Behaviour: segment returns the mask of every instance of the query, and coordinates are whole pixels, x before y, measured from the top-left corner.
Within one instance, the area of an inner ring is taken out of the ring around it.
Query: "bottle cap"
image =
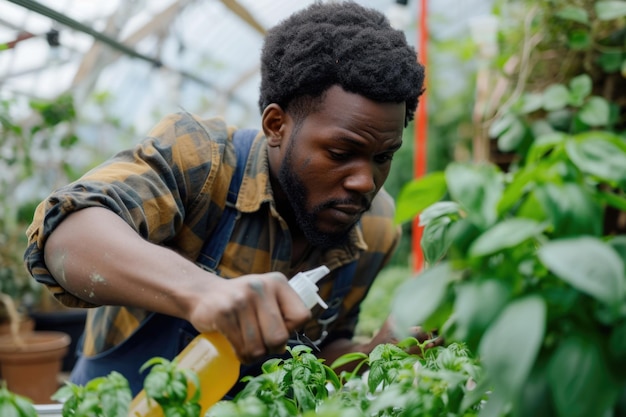
[[[327,310],[328,306],[318,294],[319,289],[315,283],[330,272],[329,268],[323,265],[312,270],[301,272],[297,274],[289,280],[289,283],[298,294],[306,306],[310,309],[318,304]]]

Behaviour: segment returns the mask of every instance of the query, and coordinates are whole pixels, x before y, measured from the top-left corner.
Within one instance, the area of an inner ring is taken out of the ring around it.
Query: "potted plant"
[[[59,382],[58,377],[61,370],[62,359],[66,354],[71,338],[64,332],[34,331],[18,332],[18,323],[20,316],[12,298],[5,293],[0,293],[0,303],[7,312],[14,324],[10,325],[12,332],[0,336],[0,375],[10,390],[35,402],[41,404],[50,403],[52,394],[59,388]]]
[[[66,332],[71,338],[71,346],[63,360],[62,371],[71,371],[75,361],[74,349],[82,332],[87,312],[82,309],[72,309],[62,306],[27,273],[22,260],[27,244],[25,231],[32,218],[37,203],[54,185],[49,179],[64,182],[75,176],[73,169],[68,163],[69,157],[80,142],[75,132],[76,113],[72,95],[64,94],[52,100],[30,100],[29,105],[32,114],[20,118],[16,115],[14,101],[0,99],[0,133],[3,138],[4,152],[0,152],[0,168],[4,172],[0,179],[0,266],[0,290],[10,296],[16,301],[22,320],[27,323],[26,330]],[[0,305],[0,323],[7,318]]]
[[[34,326],[34,322],[28,315],[29,306],[39,297],[39,286],[27,273],[23,265],[22,256],[22,251],[25,246],[25,237],[21,231],[15,228],[10,232],[4,227],[5,232],[0,234],[0,297],[4,298],[0,305],[0,334],[21,331],[31,331]],[[0,220],[0,227],[5,226]]]

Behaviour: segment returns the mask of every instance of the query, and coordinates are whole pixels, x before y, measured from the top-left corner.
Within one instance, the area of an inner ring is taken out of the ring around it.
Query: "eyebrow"
[[[403,143],[402,139],[399,143],[393,146],[390,147],[385,151],[390,152],[395,152],[399,150],[403,144]]]
[[[346,142],[351,144],[357,147],[363,147],[363,142],[346,136],[338,137],[338,141]],[[385,152],[395,152],[400,149],[403,143],[402,139],[400,139],[400,142],[382,151]]]

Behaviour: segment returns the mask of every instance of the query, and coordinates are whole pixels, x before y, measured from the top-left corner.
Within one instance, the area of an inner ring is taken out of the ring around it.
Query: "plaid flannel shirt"
[[[25,257],[26,266],[37,281],[46,285],[59,301],[70,307],[93,307],[88,315],[83,349],[86,356],[97,354],[122,342],[133,332],[149,312],[141,309],[113,306],[95,306],[68,293],[49,272],[44,261],[44,247],[47,238],[57,225],[72,212],[88,207],[104,207],[116,213],[148,241],[169,247],[191,260],[197,261],[202,247],[223,210],[236,158],[231,140],[234,130],[219,118],[202,120],[185,112],[164,118],[136,148],[120,153],[74,182],[57,190],[38,206],[32,223],[27,231],[29,242]],[[357,321],[360,304],[378,273],[389,259],[399,240],[400,228],[393,223],[394,203],[383,189],[374,200],[371,209],[363,215],[360,226],[353,229],[346,245],[325,251],[316,250],[309,253],[296,265],[292,265],[290,233],[277,212],[270,185],[266,139],[261,132],[254,140],[248,159],[236,206],[241,213],[219,265],[220,273],[224,278],[234,278],[246,274],[279,271],[287,276],[325,264],[332,272],[319,283],[321,298],[329,298],[332,289],[334,270],[358,258],[358,263],[352,288],[343,301],[339,316],[330,329],[327,342],[342,337],[352,338]],[[323,311],[319,306],[313,309],[313,317],[303,330],[310,338],[318,338],[321,330],[316,319]]]

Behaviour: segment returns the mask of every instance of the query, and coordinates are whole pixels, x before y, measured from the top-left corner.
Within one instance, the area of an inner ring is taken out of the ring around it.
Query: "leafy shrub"
[[[458,344],[430,349],[419,355],[407,353],[403,348],[418,342],[414,339],[408,339],[399,345],[383,344],[375,348],[369,356],[356,353],[345,355],[329,367],[325,365],[311,353],[310,348],[302,346],[289,350],[294,357],[284,360],[272,360],[265,364],[261,375],[249,379],[245,388],[231,401],[221,401],[208,411],[207,417],[255,416],[259,417],[310,416],[476,416],[486,393],[474,391],[475,381],[481,380],[481,368],[463,345]],[[368,370],[361,377],[357,372],[337,374],[332,369],[354,360],[361,361],[357,367],[368,366]]]
[[[489,416],[588,416],[623,415],[626,396],[626,243],[624,215],[626,211],[626,89],[626,3],[622,1],[502,1],[497,2],[501,22],[499,55],[494,62],[499,87],[493,89],[494,112],[483,119],[500,156],[509,156],[507,164],[492,154],[492,161],[472,164],[458,162],[407,185],[399,194],[398,221],[404,222],[419,214],[424,229],[422,248],[429,266],[418,278],[401,285],[394,302],[394,315],[406,326],[419,324],[438,329],[448,342],[463,342],[479,357],[484,367],[483,389],[493,390],[482,412]]]
[[[311,353],[311,349],[303,345],[288,349],[292,357],[287,359],[271,359],[264,364],[260,375],[245,378],[245,387],[233,400],[221,400],[208,410],[206,417],[235,416],[257,417],[316,416],[330,417],[337,416],[446,416],[476,416],[487,398],[487,392],[475,389],[482,378],[481,366],[464,345],[455,343],[422,351],[426,343],[420,345],[416,339],[408,338],[397,345],[381,344],[369,355],[353,353],[342,356],[330,367]],[[128,382],[120,373],[113,372],[107,376],[93,379],[82,387],[68,382],[54,394],[53,399],[63,403],[62,417],[128,417],[132,398]],[[194,372],[176,367],[178,363],[160,358],[153,358],[143,366],[152,366],[143,386],[149,401],[157,401],[165,417],[199,417],[198,390],[188,388],[200,386]],[[16,395],[0,386],[0,414],[4,417],[35,417],[36,413],[30,400]],[[358,361],[356,371],[338,374],[332,369],[353,361]],[[418,354],[408,353],[410,348],[422,352]],[[358,370],[369,367],[362,375]]]

